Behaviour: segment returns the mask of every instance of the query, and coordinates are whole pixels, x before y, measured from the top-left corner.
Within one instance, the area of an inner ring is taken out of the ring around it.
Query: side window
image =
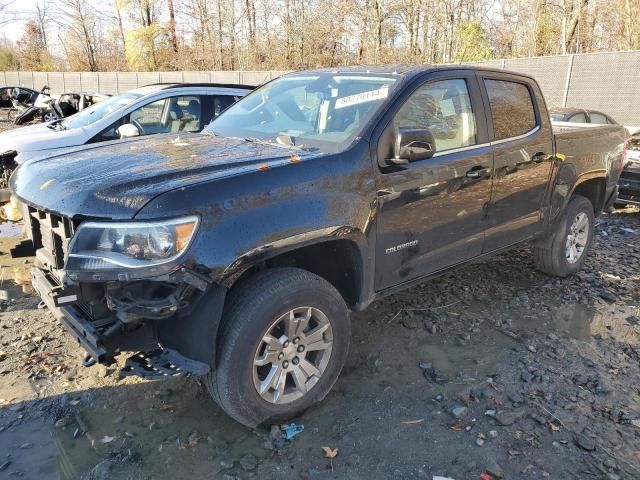
[[[94,137],[90,141],[90,143],[100,142],[104,141],[113,140],[120,138],[117,132],[118,128],[125,123],[126,117],[117,120],[112,124]]]
[[[170,104],[169,113],[171,122],[169,131],[173,133],[180,132],[198,132],[205,126],[202,124],[203,106],[200,96],[182,96],[176,97],[170,99]]]
[[[129,122],[137,126],[140,131],[140,135],[145,135],[159,133],[164,133],[169,131],[167,128],[171,111],[165,116],[165,109],[168,99],[161,99],[138,108],[129,114]]]
[[[524,134],[536,127],[535,111],[529,88],[524,84],[511,81],[497,80],[484,80],[489,100],[493,120],[495,140],[506,139]]]
[[[577,123],[588,123],[587,120],[585,113],[580,113],[574,115],[570,117],[568,121],[570,122]]]
[[[452,79],[427,83],[416,90],[396,114],[394,120],[396,128],[421,129],[428,129],[433,135],[435,142],[435,151],[439,152],[467,146],[477,143],[477,134],[475,117],[471,107],[470,96],[465,79]]]
[[[225,110],[230,106],[237,101],[236,97],[228,95],[219,95],[212,97],[214,106],[213,111],[213,115],[212,119],[217,117]]]
[[[590,115],[591,123],[605,125],[610,123],[605,115],[595,112],[590,112]]]

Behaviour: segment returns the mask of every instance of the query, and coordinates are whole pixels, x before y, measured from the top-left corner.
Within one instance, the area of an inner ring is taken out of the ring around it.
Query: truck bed
[[[577,172],[578,176],[591,173],[595,171],[609,171],[609,183],[617,182],[622,166],[622,160],[624,143],[627,137],[627,133],[623,126],[617,125],[599,125],[568,122],[552,122],[553,133],[556,146],[556,152],[562,161],[581,167]]]

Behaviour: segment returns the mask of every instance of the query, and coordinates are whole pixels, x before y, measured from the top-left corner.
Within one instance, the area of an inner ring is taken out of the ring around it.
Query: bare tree
[[[99,19],[96,14],[93,6],[86,0],[58,0],[58,10],[57,21],[64,31],[69,35],[71,40],[75,40],[79,46],[81,54],[84,56],[89,71],[97,71],[99,70],[96,52],[96,42],[101,30],[99,23]]]

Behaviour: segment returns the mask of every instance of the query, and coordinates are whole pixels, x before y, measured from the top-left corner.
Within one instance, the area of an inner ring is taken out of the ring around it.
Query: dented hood
[[[28,161],[16,170],[11,179],[11,190],[19,199],[36,207],[73,218],[91,218],[130,219],[149,201],[158,195],[174,189],[205,181],[211,181],[245,172],[253,172],[264,164],[271,167],[290,162],[292,155],[311,155],[294,148],[232,138],[217,137],[206,134],[165,134],[107,145],[87,146],[81,150]]]

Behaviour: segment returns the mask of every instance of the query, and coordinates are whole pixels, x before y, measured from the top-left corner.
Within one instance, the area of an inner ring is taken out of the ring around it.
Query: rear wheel
[[[594,215],[592,203],[586,198],[580,195],[574,195],[569,202],[563,215],[544,247],[534,247],[534,260],[537,268],[548,274],[561,277],[569,276],[579,270],[583,264],[591,246],[594,227]]]
[[[327,281],[307,271],[291,268],[279,268],[262,272],[245,282],[230,293],[225,310],[222,327],[219,333],[218,358],[216,369],[207,378],[207,385],[212,396],[227,413],[239,422],[252,427],[268,421],[276,422],[288,420],[321,401],[331,389],[344,365],[349,345],[350,327],[348,310],[339,292]]]

